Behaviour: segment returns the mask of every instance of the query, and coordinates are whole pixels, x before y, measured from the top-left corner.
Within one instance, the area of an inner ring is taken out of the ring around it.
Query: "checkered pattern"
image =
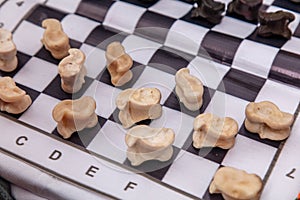
[[[271,100],[284,111],[297,114],[300,97],[300,52],[299,48],[300,42],[299,7],[286,0],[264,1],[263,9],[270,11],[281,9],[292,11],[296,16],[296,20],[290,25],[293,35],[290,41],[278,38],[262,38],[257,35],[257,25],[226,13],[221,23],[215,26],[202,19],[194,19],[190,17],[193,6],[192,1],[161,0],[152,3],[135,0],[112,1],[108,0],[97,1],[91,0],[62,0],[59,4],[54,0],[48,0],[45,5],[38,5],[18,24],[3,17],[4,27],[14,31],[14,40],[18,48],[19,67],[12,73],[0,72],[0,76],[11,76],[32,98],[34,104],[23,114],[11,116],[17,119],[59,137],[51,113],[54,106],[61,100],[79,97],[83,95],[93,96],[96,100],[99,123],[96,127],[74,134],[69,140],[111,160],[132,168],[126,157],[125,132],[117,118],[118,112],[114,100],[119,93],[126,88],[153,87],[159,88],[162,94],[163,115],[160,119],[143,122],[153,127],[171,127],[177,135],[173,146],[174,152],[172,159],[164,163],[150,161],[136,168],[163,182],[198,198],[211,199],[222,199],[221,195],[210,195],[207,189],[216,170],[222,166],[231,166],[255,173],[266,180],[274,157],[278,152],[281,142],[260,139],[256,134],[249,133],[244,127],[245,107],[251,101]],[[40,42],[43,32],[41,21],[47,18],[55,18],[61,21],[65,32],[69,35],[71,47],[82,49],[86,56],[87,77],[82,89],[73,96],[62,91],[60,87],[60,78],[56,71],[59,60],[53,58]],[[196,115],[209,111],[223,117],[228,116],[236,119],[240,127],[234,148],[228,150],[217,148],[204,148],[197,150],[192,145],[193,120]],[[124,86],[117,88],[111,84],[109,74],[106,69],[105,50],[108,43],[114,41],[120,41],[134,61],[132,80]],[[192,74],[200,79],[204,85],[204,103],[199,111],[192,112],[186,109],[178,100],[174,91],[175,85],[174,75],[176,71],[185,67],[189,68]],[[5,9],[14,9],[8,1]],[[268,187],[266,192],[272,192],[272,188]],[[31,0],[32,5],[38,1]]]

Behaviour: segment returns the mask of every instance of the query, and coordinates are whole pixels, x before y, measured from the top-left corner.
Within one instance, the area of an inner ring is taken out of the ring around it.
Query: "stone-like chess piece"
[[[250,21],[256,21],[258,17],[258,13],[260,8],[262,4],[262,0],[234,0],[228,4],[227,12],[230,14],[235,14],[240,16]]]
[[[53,119],[57,122],[57,131],[62,137],[66,139],[70,137],[74,132],[82,130],[86,128],[91,128],[97,125],[98,121],[97,115],[95,114],[96,104],[95,100],[91,97],[85,96],[79,99],[75,100],[65,100],[58,103],[54,108],[52,112]]]
[[[17,51],[16,46],[13,41],[11,32],[5,29],[0,28],[0,70],[7,72],[10,72],[16,69],[18,62],[17,55],[16,57]]]
[[[264,37],[269,37],[273,35],[281,36],[287,39],[290,39],[292,34],[291,30],[287,27],[295,18],[295,16],[291,13],[283,11],[271,12],[269,13],[261,11],[260,13],[259,11],[259,19],[260,25],[258,28],[258,35]]]
[[[223,16],[222,15],[222,14],[225,10],[225,4],[223,3],[212,0],[197,0],[196,2],[198,7],[193,10],[191,16],[192,18],[196,18],[199,17],[205,19],[211,23],[215,24],[219,24],[221,21]]]
[[[63,29],[61,23],[56,19],[48,18],[50,19],[45,19],[42,23],[42,27],[45,28],[45,33],[44,31],[43,37],[41,41],[44,45],[46,49],[50,51],[53,57],[57,59],[61,59],[68,55],[68,50],[70,49],[69,40],[68,36],[63,32]]]
[[[68,51],[70,55],[61,60],[58,67],[59,74],[61,77],[61,86],[64,91],[68,93],[75,93],[79,91],[85,82],[84,78],[87,72],[87,71],[84,65],[85,60],[85,56],[83,52],[82,51],[78,49],[73,48]]]
[[[0,79],[0,110],[3,111],[14,114],[19,114],[23,112],[31,105],[32,101],[30,96],[26,94],[26,92],[18,87],[13,79],[9,77],[3,77],[1,78]]]

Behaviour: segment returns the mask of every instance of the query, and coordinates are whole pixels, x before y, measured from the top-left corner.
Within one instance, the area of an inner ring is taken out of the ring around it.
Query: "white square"
[[[300,22],[300,17],[299,13],[291,11],[292,10],[284,9],[284,8],[271,5],[272,6],[268,7],[266,11],[268,12],[272,12],[281,11],[279,10],[289,12],[293,14],[294,14],[295,18],[295,20],[290,23],[288,27],[291,29],[292,33],[294,33]]]
[[[0,8],[0,22],[4,22],[4,26],[3,28],[8,30],[13,31],[28,12],[34,8],[37,4],[41,4],[45,2],[45,0],[28,0],[24,1],[16,0],[7,0]],[[21,7],[20,5],[19,7],[18,2],[22,3]]]
[[[227,66],[219,63],[214,62],[210,60],[200,57],[197,56],[190,62],[187,68],[190,70],[190,74],[191,74],[201,80],[202,84],[206,86],[213,89],[217,89],[217,88],[225,75],[229,70],[231,68]]]
[[[299,54],[300,56],[300,47],[299,49],[300,43],[300,38],[292,36],[290,40],[289,40],[283,45],[281,49],[292,53]]]
[[[113,87],[101,82],[95,80],[90,86],[84,94],[86,96],[90,96],[94,98],[96,102],[96,114],[105,118],[109,118],[116,108],[115,100],[121,91],[120,89]]]
[[[161,0],[149,8],[150,11],[156,12],[170,17],[178,19],[182,17],[188,13],[192,8],[193,6],[190,4],[178,1],[172,0]]]
[[[17,50],[29,55],[34,55],[40,50],[43,45],[41,42],[42,36],[43,38],[44,29],[38,26],[26,21],[23,21],[19,26],[15,32],[13,36],[13,39],[16,45],[17,49]]]
[[[72,14],[70,14],[63,18],[63,19],[61,22],[64,32],[72,39],[74,39],[83,43],[93,29],[99,25],[101,24],[94,21],[84,17],[82,17],[78,15]]]
[[[235,55],[233,62],[232,67],[264,78],[267,78],[271,67],[275,57],[280,49],[273,47],[255,42],[248,40],[243,40],[238,49]]]
[[[180,20],[177,20],[172,26],[168,33],[167,37],[166,38],[165,45],[194,55],[197,55],[201,43],[204,37],[209,30],[209,29]]]
[[[211,161],[205,159],[199,156],[184,151],[180,151],[180,152],[175,160],[164,177],[162,181],[173,186],[189,193],[200,198],[202,198],[206,191],[209,186],[212,179],[219,166],[218,164]]]
[[[56,9],[58,9],[68,13],[75,13],[75,11],[76,11],[79,4],[80,4],[81,0],[71,0],[73,1],[67,0],[60,0],[58,4],[58,1],[56,0],[48,0],[46,4],[47,6],[52,7]]]
[[[133,33],[138,22],[143,13],[146,11],[146,8],[139,7],[132,4],[119,1],[117,1],[111,6],[106,15],[104,20],[103,25],[122,31],[130,33]]]
[[[193,126],[194,118],[183,113],[166,107],[163,107],[163,112],[161,117],[152,121],[150,125],[152,127],[162,128],[160,127],[170,128],[174,131],[175,135],[175,139],[174,144],[177,147],[181,148],[184,144],[187,138],[193,130]]]
[[[236,120],[239,126],[240,127],[241,127],[245,118],[245,109],[247,105],[249,102],[245,100],[236,97],[222,92],[216,91],[208,106],[205,111],[207,113],[212,113],[220,117],[230,117]]]
[[[52,97],[44,94],[40,94],[37,98],[28,109],[19,119],[19,120],[27,123],[43,130],[49,133],[51,133],[55,128],[57,124],[52,117],[52,111],[56,105],[60,102],[59,100]]]
[[[80,48],[85,54],[86,55],[85,66],[87,70],[87,76],[91,77],[92,78],[96,78],[100,73],[106,66],[106,62],[105,51],[96,47],[91,46],[84,43],[83,43],[81,47]]]
[[[54,79],[58,72],[57,66],[53,64],[35,57],[32,57],[14,77],[14,80],[19,83],[41,92],[45,89],[50,82]]]
[[[249,23],[233,18],[232,17],[224,16],[222,20],[222,23],[218,24],[215,26],[214,26],[212,30],[230,35],[241,38],[245,38],[251,34],[256,28],[257,26],[253,24]]]
[[[133,35],[130,35],[123,40],[122,44],[124,47],[126,51],[132,58],[134,60],[142,64],[147,65],[153,55],[162,45],[158,43]]]
[[[256,141],[238,134],[236,138],[234,147],[230,149],[223,160],[222,165],[226,166],[230,166],[239,169],[247,171],[249,173],[253,173],[259,175],[263,179],[275,155],[277,149],[273,147]]]
[[[127,146],[125,142],[125,140],[126,130],[122,128],[122,126],[118,124],[108,120],[97,134],[92,141],[88,146],[87,149],[102,156],[106,157],[117,162],[122,163],[126,160],[126,156]]]
[[[293,115],[296,110],[300,100],[300,94],[299,89],[294,88],[284,84],[269,80],[267,80],[255,99],[255,102],[266,101],[270,101],[274,103],[278,106],[281,111],[292,113]]]
[[[139,88],[146,87],[151,88],[151,87],[159,89],[161,93],[161,104],[163,104],[166,100],[173,90],[175,86],[175,80],[174,76],[166,72],[161,71],[151,67],[146,66],[145,70],[143,72],[140,76],[139,78],[133,86],[133,88]]]

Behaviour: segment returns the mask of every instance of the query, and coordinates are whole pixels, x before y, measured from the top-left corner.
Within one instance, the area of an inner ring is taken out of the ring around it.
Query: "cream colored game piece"
[[[63,32],[63,29],[61,24],[57,19],[49,18],[42,21],[42,27],[45,28],[45,32],[44,32],[42,40],[41,40],[47,50],[49,50],[54,58],[59,59],[61,59],[68,55],[68,50],[70,49],[69,40],[68,36]]]
[[[245,126],[247,130],[254,133],[258,133],[261,138],[264,139],[266,138],[272,140],[284,140],[289,136],[290,132],[290,127],[294,120],[294,116],[288,113],[280,111],[280,109],[273,103],[269,101],[261,101],[263,102],[256,103],[252,102],[248,104],[245,111],[246,115]]]
[[[148,119],[155,119],[160,117],[162,113],[162,108],[160,104],[161,94],[159,90],[155,88],[141,88],[139,89],[127,89],[121,92],[118,96],[116,100],[116,105],[120,110],[119,114],[119,118],[124,128],[129,128],[137,122]]]
[[[192,75],[190,75],[190,72],[188,68],[182,68],[177,72],[175,77],[176,85],[175,91],[179,98],[180,102],[182,102],[186,108],[192,111],[194,111],[199,110],[203,103],[203,98],[202,100],[203,93],[204,91],[202,82],[196,77]]]
[[[62,101],[55,106],[52,112],[53,119],[57,122],[57,130],[62,137],[66,139],[70,137],[74,132],[82,130],[86,128],[91,128],[98,124],[98,119],[96,113],[95,115],[96,104],[95,100],[91,97],[85,96],[79,99],[75,100],[66,100]]]
[[[16,57],[17,51],[16,46],[13,41],[11,32],[5,29],[0,28],[0,70],[7,72],[10,72],[16,69],[18,62],[17,55]]]
[[[106,50],[107,68],[111,76],[111,81],[113,85],[117,86],[121,86],[125,84],[131,80],[133,75],[132,76],[132,71],[130,70],[133,64],[133,61],[131,57],[126,53],[124,48],[120,42],[113,42],[108,45]]]
[[[214,115],[209,113],[204,113],[206,114],[201,114],[196,117],[194,121],[193,144],[194,148],[211,147],[219,147],[224,149],[228,149],[234,146],[235,141],[235,137],[238,131],[238,125],[236,121],[230,117],[220,118]]]
[[[262,189],[263,184],[261,178],[255,174],[250,174],[242,170],[237,169],[230,167],[222,167],[216,172],[212,182],[210,183],[209,191],[211,194],[216,193],[221,193],[225,200],[259,200]]]
[[[30,96],[25,94],[27,93],[26,92],[18,87],[15,83],[13,79],[9,77],[4,77],[0,78],[0,110],[3,111],[14,114],[18,114],[23,112],[31,105],[32,101]]]
[[[173,150],[172,145],[174,141],[175,137],[174,131],[169,128],[152,128],[148,126],[144,125],[140,125],[132,128],[126,133],[125,141],[128,147],[127,152],[127,157],[131,164],[131,165],[136,166],[141,164],[146,161],[151,160],[167,161],[171,158],[173,154]]]
[[[61,60],[58,67],[59,74],[61,78],[61,86],[64,91],[68,93],[75,93],[79,91],[85,82],[84,78],[87,72],[85,67],[84,64],[85,60],[85,56],[83,52],[82,51],[78,49],[73,48],[68,50],[70,55]]]

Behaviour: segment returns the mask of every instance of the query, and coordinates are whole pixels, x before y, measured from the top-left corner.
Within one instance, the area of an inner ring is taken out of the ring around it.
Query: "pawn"
[[[258,35],[264,37],[269,37],[275,35],[280,36],[287,39],[291,39],[292,33],[288,26],[291,22],[295,20],[295,16],[291,13],[283,11],[272,12],[268,13],[263,11],[259,13],[259,19],[260,25],[258,28]]]
[[[200,17],[207,20],[208,21],[213,24],[218,24],[221,22],[222,18],[222,14],[225,10],[225,4],[217,1],[211,0],[198,0],[196,1],[198,7],[193,10],[191,16],[192,18],[196,18]]]
[[[131,57],[126,53],[124,48],[120,42],[113,42],[108,45],[106,50],[107,68],[111,76],[111,83],[116,86],[121,86],[125,84],[131,80],[133,75],[132,76],[132,71],[130,70],[133,64],[133,61]]]
[[[166,161],[170,159],[173,155],[173,151],[172,144],[174,143],[175,135],[172,129],[168,128],[152,128],[148,126],[144,125],[140,125],[132,128],[126,133],[125,141],[128,147],[127,152],[127,157],[133,166],[137,166],[148,160],[153,160]]]
[[[32,101],[30,96],[25,94],[27,93],[26,92],[18,87],[16,85],[13,79],[9,77],[4,77],[0,78],[0,109],[1,111],[5,111],[12,114],[19,114],[23,112],[31,105]]]
[[[97,115],[95,114],[96,104],[95,100],[91,97],[85,96],[79,99],[75,100],[66,100],[62,101],[55,106],[52,112],[53,119],[57,122],[57,130],[60,135],[65,139],[69,138],[74,132],[82,130],[86,128],[91,128],[97,125],[98,121]]]
[[[68,55],[68,50],[70,49],[69,40],[68,36],[63,32],[62,26],[60,22],[58,20],[50,18],[50,19],[43,20],[42,25],[42,27],[46,29],[43,35],[43,37],[41,41],[44,45],[46,49],[50,51],[53,57],[57,59],[61,59]]]
[[[68,93],[75,93],[79,91],[85,82],[84,78],[87,72],[87,71],[84,65],[85,60],[85,56],[83,52],[82,51],[78,49],[73,48],[68,51],[70,55],[66,57],[62,60],[61,61],[58,66],[59,75],[61,76],[61,86],[64,91]]]
[[[17,52],[16,46],[13,41],[12,39],[12,35],[10,31],[0,28],[0,70],[1,70],[5,72],[10,72],[16,69],[18,62],[18,60],[16,56]]]
[[[261,0],[234,0],[228,4],[228,8],[227,11],[229,14],[235,14],[250,21],[257,21],[258,15],[258,13],[263,1]]]

